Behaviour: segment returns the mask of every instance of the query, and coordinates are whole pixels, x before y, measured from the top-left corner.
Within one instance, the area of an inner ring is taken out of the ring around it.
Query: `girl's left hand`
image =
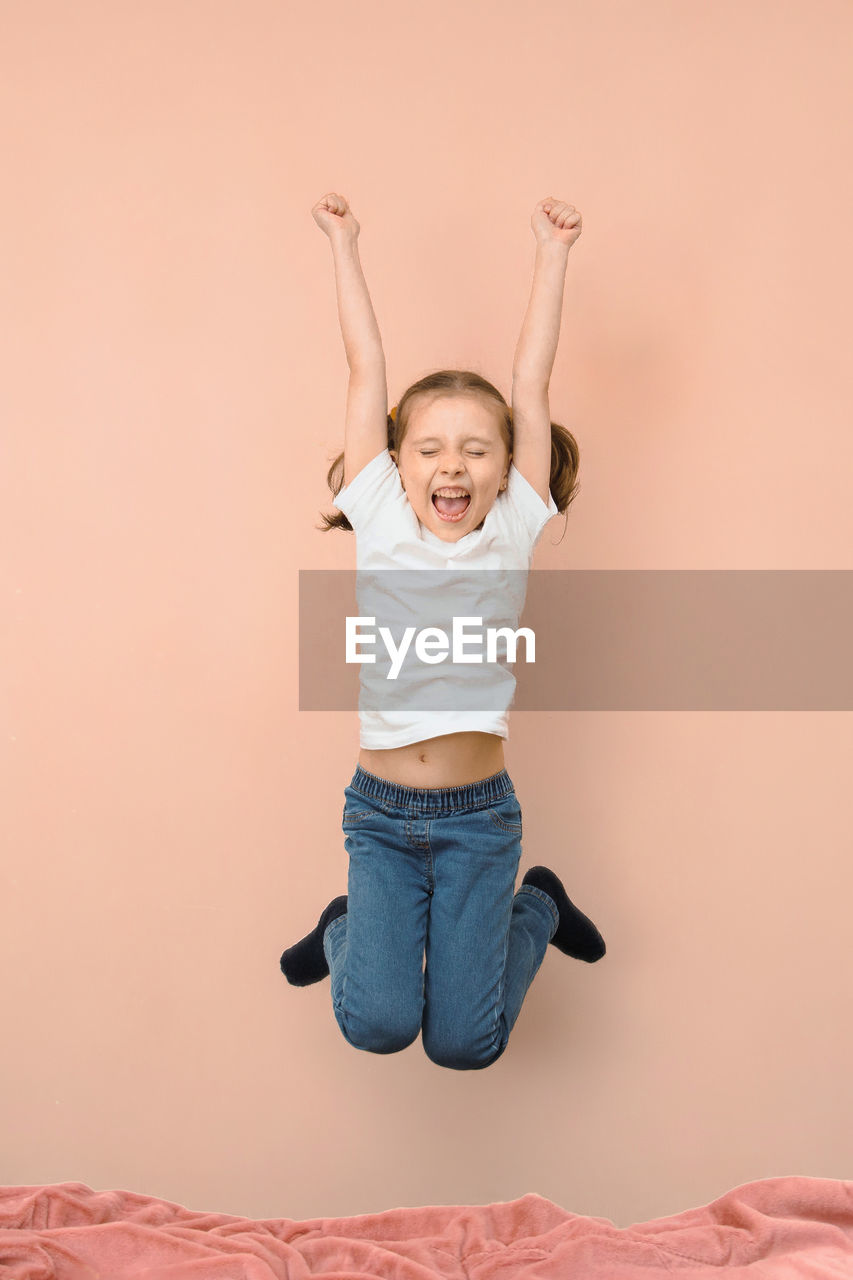
[[[531,218],[531,225],[538,242],[557,242],[570,247],[581,234],[582,226],[581,214],[570,204],[548,197],[538,203]]]

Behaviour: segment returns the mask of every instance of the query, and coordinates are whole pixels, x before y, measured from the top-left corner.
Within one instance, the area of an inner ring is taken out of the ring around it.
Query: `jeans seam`
[[[492,1052],[497,1051],[500,1045],[501,1031],[501,1018],[505,1007],[506,985],[506,976],[509,948],[509,926],[505,936],[503,952],[503,966],[499,981],[492,1038]]]
[[[427,822],[425,846],[423,851],[426,874],[426,888],[429,896],[432,897],[435,889],[435,864],[434,857],[430,841],[429,824]]]

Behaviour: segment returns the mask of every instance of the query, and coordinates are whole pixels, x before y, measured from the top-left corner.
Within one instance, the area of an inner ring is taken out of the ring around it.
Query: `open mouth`
[[[471,498],[468,492],[458,487],[443,487],[432,494],[432,503],[440,518],[446,522],[455,522],[462,519],[470,504]]]

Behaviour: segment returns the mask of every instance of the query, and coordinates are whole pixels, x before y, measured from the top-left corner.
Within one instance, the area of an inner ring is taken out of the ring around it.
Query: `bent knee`
[[[424,1051],[433,1063],[442,1067],[459,1070],[478,1070],[489,1066],[499,1058],[505,1049],[505,1043],[497,1045],[470,1041],[437,1041],[425,1036],[424,1041]]]
[[[389,1054],[401,1051],[411,1045],[416,1039],[420,1031],[420,1019],[412,1017],[406,1018],[391,1018],[384,1014],[369,1018],[359,1017],[339,1018],[339,1024],[346,1039],[353,1047],[378,1054]]]

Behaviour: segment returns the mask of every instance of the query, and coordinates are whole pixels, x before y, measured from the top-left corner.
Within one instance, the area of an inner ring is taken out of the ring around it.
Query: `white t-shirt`
[[[524,586],[536,543],[557,507],[551,494],[547,505],[511,462],[505,491],[499,493],[481,525],[455,542],[444,541],[419,522],[403,488],[397,468],[387,448],[375,456],[335,498],[334,505],[348,517],[356,536],[357,589],[360,613],[379,616],[372,604],[387,584],[401,582],[409,587],[405,594],[392,590],[399,618],[414,624],[423,607],[411,574],[395,575],[375,571],[424,569],[444,571],[427,579],[433,601],[439,596],[437,608],[449,607],[450,591],[443,600],[433,587],[465,569],[465,614],[482,617],[484,627],[517,624],[525,593]],[[407,665],[405,679],[383,684],[384,694],[376,696],[391,658],[384,667],[376,648],[377,663],[361,666],[360,745],[368,749],[388,749],[460,731],[482,731],[508,738],[508,711],[515,689],[515,678],[507,666],[492,662],[462,667],[453,663]],[[481,570],[508,571],[503,577]],[[402,709],[394,709],[394,701],[407,703]],[[429,705],[439,700],[444,709]]]

